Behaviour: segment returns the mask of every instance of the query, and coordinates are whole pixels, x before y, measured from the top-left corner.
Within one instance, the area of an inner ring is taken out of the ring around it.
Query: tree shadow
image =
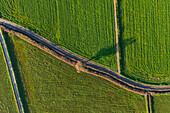
[[[136,42],[136,41],[135,37],[132,37],[127,39],[123,39],[123,35],[124,29],[122,22],[122,19],[120,15],[119,17],[119,13],[121,14],[121,10],[120,5],[122,1],[123,0],[119,0],[118,3],[118,13],[119,11],[118,16],[117,14],[118,20],[118,24],[120,32],[119,39],[119,44],[120,60],[120,64],[121,70],[124,70],[125,62],[123,58],[125,49],[127,46],[132,44]],[[106,57],[107,56],[116,54],[116,45],[114,40],[114,45],[109,47],[100,49],[95,56],[91,57],[88,61],[93,60],[98,60],[103,57]],[[114,21],[113,15],[112,18]],[[114,33],[113,31],[113,35],[115,35]],[[114,13],[113,11],[112,13]],[[112,30],[114,30],[113,28]]]
[[[7,46],[7,48],[10,58],[12,65],[14,71],[17,84],[18,88],[19,94],[20,95],[24,110],[25,113],[30,113],[28,105],[26,99],[26,92],[25,92],[21,77],[21,76],[18,66],[18,61],[15,54],[14,47],[14,46],[10,39],[8,35],[8,33],[3,31],[3,35]]]
[[[107,56],[116,54],[116,46],[114,43],[114,45],[109,47],[100,49],[100,51],[98,51],[96,55],[90,58],[89,60],[98,60],[103,57],[106,57]],[[123,40],[124,46],[124,47],[132,44],[136,42],[136,39],[132,38],[130,38]]]
[[[114,46],[116,45],[105,48],[100,49],[100,51],[98,51],[96,55],[90,58],[89,60],[98,60],[102,57],[108,56],[116,53],[116,48],[115,50],[116,46]]]

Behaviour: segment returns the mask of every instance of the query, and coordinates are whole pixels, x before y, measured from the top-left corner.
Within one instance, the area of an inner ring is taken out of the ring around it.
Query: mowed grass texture
[[[123,89],[101,78],[88,74],[81,72],[77,73],[75,68],[61,61],[33,46],[24,41],[19,38],[12,36],[7,37],[6,33],[6,39],[7,45],[9,50],[14,52],[10,52],[10,56],[16,58],[17,64],[12,61],[17,70],[14,72],[17,73],[17,78],[20,76],[22,84],[24,89],[22,93],[25,92],[25,99],[28,107],[24,107],[26,112],[30,111],[31,112],[48,112],[53,113],[60,112],[64,113],[73,112],[73,113],[78,112],[84,112],[82,113],[91,112],[106,112],[104,113],[113,112],[146,112],[146,107],[144,97],[133,93]]]
[[[169,9],[170,5],[168,0],[120,0],[119,3],[119,11],[120,31],[120,35],[121,55],[122,73],[127,76],[135,80],[136,80],[147,83],[160,84],[170,84],[170,38],[169,31],[170,31],[169,27],[170,23],[169,18],[170,14]]]
[[[11,21],[23,26],[48,39],[56,44],[65,48],[77,54],[101,64],[111,68],[112,69],[117,70],[116,57],[115,52],[116,54],[115,43],[114,17],[113,8],[113,0],[49,0],[14,0],[16,1],[10,0],[0,0],[0,10],[3,18]]]
[[[15,96],[12,89],[12,85],[9,73],[8,74],[7,66],[5,62],[5,58],[1,44],[0,42],[0,113],[19,113],[17,106],[17,104],[15,100],[15,99],[14,95]]]
[[[168,95],[155,95],[152,99],[153,107],[152,108],[154,113],[169,113],[170,111],[170,106],[169,108],[170,104],[170,95],[166,94]]]

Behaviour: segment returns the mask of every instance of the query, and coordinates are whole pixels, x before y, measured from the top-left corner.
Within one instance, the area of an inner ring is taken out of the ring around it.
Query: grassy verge
[[[22,84],[25,94],[25,99],[28,106],[28,111],[31,112],[91,112],[145,112],[145,101],[143,96],[132,93],[125,90],[101,78],[91,75],[84,73],[77,73],[75,69],[67,64],[58,60],[52,56],[48,54],[29,44],[15,36],[11,36],[6,33],[6,39],[10,41],[6,41],[10,51],[9,52],[10,56],[16,58],[17,63],[13,63],[15,68],[17,66],[17,79],[20,75],[20,81]],[[14,45],[10,49],[10,45]]]
[[[148,108],[148,104],[147,95],[143,96],[145,97],[145,101],[146,109],[146,113],[148,113],[149,109]]]
[[[0,0],[1,4],[0,5],[0,9],[3,18],[23,26],[38,34],[63,47],[77,54],[101,64],[111,68],[117,71],[116,57],[115,40],[114,19],[113,4],[113,0],[85,0],[87,1],[80,0],[76,0],[72,1],[68,0],[49,0],[51,1],[43,0],[37,0],[39,1],[31,0],[27,1],[23,0],[9,0],[3,1],[5,0]]]
[[[119,0],[119,17],[120,37],[121,57],[121,62],[122,74],[130,78],[141,82],[160,85],[158,84],[163,84],[165,85],[170,84],[170,70],[169,66],[170,62],[169,57],[169,48],[170,44],[169,35],[169,23],[170,23],[168,18],[169,14],[168,9],[169,3],[168,5],[168,0],[161,0],[159,1],[155,0],[151,1],[145,0],[137,1],[139,0],[130,1],[132,0]]]
[[[3,113],[19,113],[17,105],[15,98],[14,91],[13,93],[12,85],[10,77],[8,70],[7,64],[6,63],[5,58],[1,44],[0,42],[0,60],[1,58],[0,63],[0,79],[1,77],[0,82],[0,112]]]
[[[170,111],[170,106],[169,108],[170,104],[170,94],[156,94],[158,95],[154,95],[152,98],[152,107],[153,113],[169,113]]]

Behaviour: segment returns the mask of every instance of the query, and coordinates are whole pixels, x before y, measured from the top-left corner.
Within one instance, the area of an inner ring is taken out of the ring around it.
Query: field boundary
[[[125,77],[106,67],[100,65],[76,55],[65,49],[56,45],[48,40],[26,29],[22,27],[8,21],[1,19],[0,20],[0,25],[2,26],[2,30],[3,30],[12,34],[16,35],[22,39],[48,53],[61,60],[71,65],[81,71],[92,74],[93,75],[98,76],[107,80],[125,89],[139,94],[144,95],[149,92],[152,93],[165,93],[170,92],[170,86],[161,86],[149,85],[137,82],[136,82]],[[77,63],[80,62],[79,64]]]
[[[148,92],[145,96],[146,108],[146,112],[148,113],[152,113],[152,107],[151,94],[149,93]]]
[[[116,44],[116,54],[117,66],[117,70],[119,74],[121,70],[120,71],[120,66],[119,53],[119,42],[118,39],[119,41],[118,36],[118,29],[117,25],[118,27],[117,20],[117,9],[116,11],[117,7],[116,8],[117,4],[116,6],[117,0],[113,0],[114,14],[115,30]]]
[[[2,50],[2,54],[4,59],[3,59],[5,63],[7,74],[8,75],[7,78],[9,79],[10,85],[12,92],[15,103],[18,111],[19,113],[19,110],[17,102],[15,95],[15,92],[14,92],[12,83],[10,73],[8,67],[8,63],[7,65],[5,54],[4,56],[3,47]],[[0,49],[2,47],[1,40],[0,42]],[[1,27],[0,29],[1,31]]]
[[[152,107],[151,98],[151,94],[149,92],[147,95],[148,108],[148,113],[152,113]]]
[[[4,54],[8,68],[9,73],[11,78],[13,89],[17,103],[19,111],[21,112],[19,113],[24,113],[24,111],[21,100],[19,94],[18,88],[17,87],[17,83],[16,82],[14,73],[11,63],[7,49],[5,42],[5,40],[2,34],[1,28],[0,30],[0,39]]]

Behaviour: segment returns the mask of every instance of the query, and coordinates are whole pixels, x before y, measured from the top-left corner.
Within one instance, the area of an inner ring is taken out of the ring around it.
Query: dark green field
[[[115,51],[116,51],[115,46],[115,37],[113,7],[113,0],[54,0],[49,0],[51,1],[43,0],[14,0],[16,1],[10,0],[0,0],[0,12],[3,18],[23,26],[38,34],[63,47],[77,54],[101,64],[111,68],[117,70],[116,58]]]
[[[170,111],[170,95],[166,94],[168,95],[162,95],[164,94],[160,95],[156,95],[152,98],[153,106],[153,113],[169,113]]]
[[[37,48],[20,39],[15,36],[9,36],[5,32],[6,41],[15,71],[18,82],[19,90],[26,95],[21,97],[25,105],[28,104],[25,107],[24,105],[25,111],[36,112],[67,112],[65,113],[72,112],[106,112],[104,113],[111,112],[146,112],[145,103],[144,97],[133,93],[123,89],[101,78],[81,72],[77,74],[76,69],[65,63],[44,52]],[[20,87],[22,83],[23,87]]]
[[[16,102],[14,95],[15,96],[13,92],[12,85],[11,81],[10,76],[7,69],[8,69],[7,66],[5,62],[5,58],[3,52],[3,50],[0,42],[0,113],[19,113]]]
[[[170,39],[169,35],[170,27],[169,28],[170,23],[169,19],[170,13],[168,9],[170,5],[168,0],[120,0],[119,3],[119,11],[120,35],[121,55],[122,59],[121,60],[122,69],[122,73],[132,79],[140,81],[140,82],[156,84],[170,84]]]

